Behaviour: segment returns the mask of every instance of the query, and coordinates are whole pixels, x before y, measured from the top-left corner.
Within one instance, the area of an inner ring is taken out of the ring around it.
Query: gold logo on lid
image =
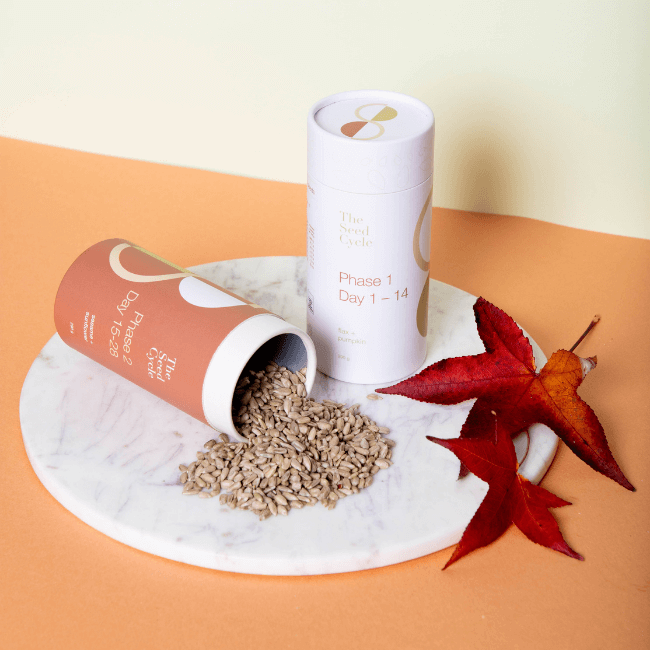
[[[355,115],[359,121],[355,121],[344,124],[340,129],[342,134],[350,138],[361,140],[370,140],[378,138],[385,133],[385,129],[381,122],[394,119],[399,113],[393,108],[385,104],[379,103],[372,103],[358,107],[355,111]],[[376,128],[376,132],[369,136],[363,137],[361,136],[355,137],[365,126],[371,124]],[[381,107],[371,120],[361,115],[361,111],[370,107]]]

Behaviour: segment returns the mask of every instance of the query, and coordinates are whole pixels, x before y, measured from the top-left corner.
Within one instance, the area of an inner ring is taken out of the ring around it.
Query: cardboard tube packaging
[[[271,360],[295,370],[307,367],[306,386],[308,393],[314,383],[316,368],[315,349],[310,337],[302,330],[287,323],[278,316],[189,271],[164,260],[123,239],[111,239],[96,244],[80,255],[64,276],[56,297],[54,315],[57,331],[63,341],[73,348],[215,429],[239,437],[232,420],[232,404],[237,381],[247,365],[262,368]]]
[[[312,107],[308,121],[308,279],[308,331],[315,343],[320,371],[339,380],[363,384],[392,382],[403,378],[419,369],[426,356],[433,159],[434,117],[428,106],[418,100],[399,93],[367,90],[342,93],[325,98]]]

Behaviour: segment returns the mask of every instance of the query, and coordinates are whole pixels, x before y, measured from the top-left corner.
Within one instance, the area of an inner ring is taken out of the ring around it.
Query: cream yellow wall
[[[100,153],[301,183],[306,181],[306,114],[311,103],[330,93],[357,88],[382,88],[408,93],[428,102],[436,116],[434,205],[528,217],[604,232],[650,238],[650,47],[650,4],[647,0],[595,1],[440,0],[388,2],[323,1],[166,1],[90,2],[67,0],[0,0],[0,135]]]

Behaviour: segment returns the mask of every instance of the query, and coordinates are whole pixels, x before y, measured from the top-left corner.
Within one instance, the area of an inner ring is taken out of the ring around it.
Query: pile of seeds
[[[205,450],[197,452],[197,460],[188,465],[180,465],[183,494],[209,498],[219,495],[220,503],[229,507],[252,511],[262,520],[272,515],[286,515],[292,510],[319,503],[332,510],[339,499],[349,496],[372,484],[374,475],[380,470],[390,467],[394,440],[382,437],[390,431],[358,413],[359,404],[347,407],[343,404],[327,400],[320,403],[306,397],[305,369],[295,373],[272,362],[261,372],[252,371],[241,380],[236,390],[234,403],[240,406],[233,414],[234,425],[247,442],[230,442],[227,434],[221,434],[218,440],[210,440],[204,446]]]

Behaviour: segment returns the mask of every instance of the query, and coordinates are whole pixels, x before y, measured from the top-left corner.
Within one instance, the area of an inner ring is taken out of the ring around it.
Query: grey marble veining
[[[299,575],[344,572],[383,566],[419,557],[456,543],[487,491],[487,485],[472,475],[457,482],[458,462],[453,454],[427,441],[425,436],[457,437],[472,402],[451,406],[426,405],[398,396],[387,396],[376,402],[365,397],[379,386],[348,385],[318,374],[311,396],[362,405],[362,411],[380,424],[390,427],[396,443],[392,467],[378,473],[372,487],[341,501],[333,512],[319,505],[260,522],[250,512],[232,511],[214,499],[181,496],[178,464],[190,462],[206,440],[215,436],[213,430],[73,350],[54,335],[37,357],[25,381],[19,407],[25,447],[38,478],[61,504],[91,526],[121,542],[170,559],[215,569],[258,574]],[[305,258],[277,257],[226,261],[193,268],[197,273],[275,312],[299,327],[305,327]],[[451,286],[431,281],[427,365],[446,357],[481,353],[484,349],[477,333],[471,308],[476,298]],[[558,440],[548,428],[535,424],[530,431],[530,449],[519,471],[530,480],[539,481],[552,461]],[[541,351],[531,340],[539,367],[546,361]],[[518,442],[518,453],[523,454],[525,441]]]

